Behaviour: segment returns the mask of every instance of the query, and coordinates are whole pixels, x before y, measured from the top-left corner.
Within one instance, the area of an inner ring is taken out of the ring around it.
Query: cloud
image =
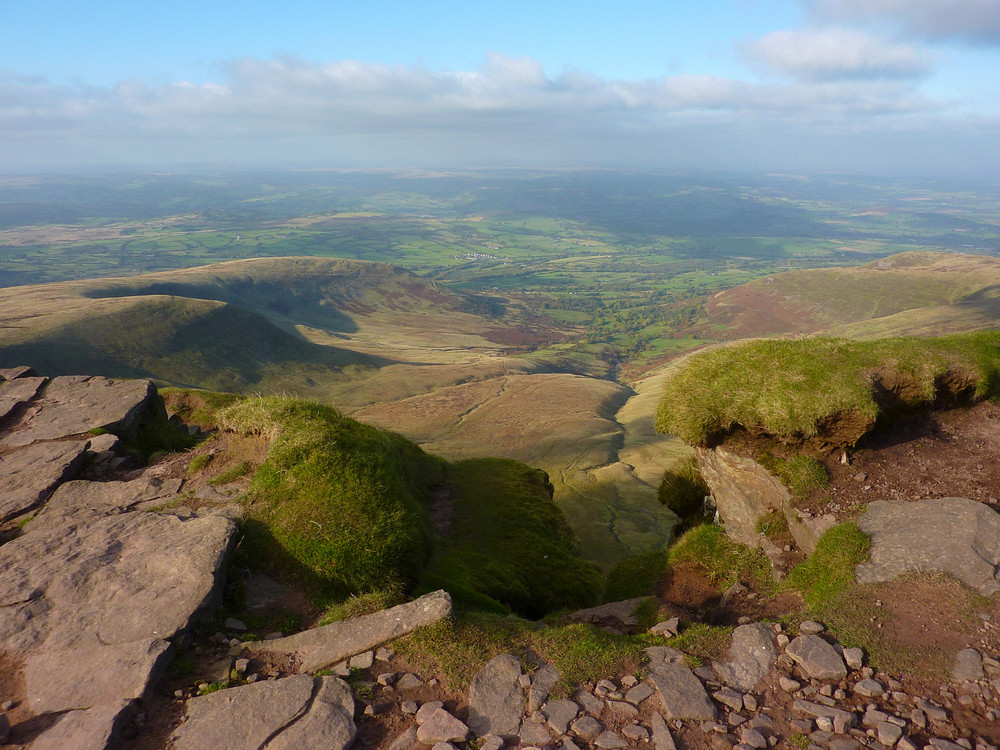
[[[794,163],[792,144],[811,160],[845,164],[830,151],[839,142],[948,115],[941,104],[922,96],[902,71],[919,69],[919,60],[857,44],[853,59],[840,50],[836,62],[804,53],[798,57],[769,36],[759,40],[755,49],[774,68],[797,72],[786,82],[759,82],[707,75],[683,75],[641,80],[613,80],[574,70],[551,77],[534,58],[491,54],[480,69],[433,71],[421,66],[381,65],[341,60],[320,65],[293,57],[232,61],[222,82],[198,85],[181,81],[155,87],[132,79],[107,88],[59,84],[0,70],[0,164],[28,166],[66,161],[167,163],[292,161],[357,166],[494,164],[579,165],[670,165],[733,166],[770,155]],[[844,75],[843,70],[866,70],[866,75]],[[847,155],[860,153],[858,146],[845,147]],[[818,150],[803,143],[829,143]]]
[[[841,21],[886,22],[908,34],[934,40],[956,38],[979,44],[1000,44],[1000,0],[805,0],[806,5],[816,17]]]
[[[836,28],[817,30],[785,30],[775,31],[743,45],[744,55],[751,61],[757,63],[774,72],[795,78],[809,80],[907,78],[921,77],[929,73],[931,61],[929,56],[910,45],[892,44],[851,29]]]

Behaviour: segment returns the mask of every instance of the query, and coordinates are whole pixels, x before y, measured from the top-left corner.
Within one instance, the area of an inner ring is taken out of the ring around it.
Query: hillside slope
[[[995,326],[1000,291],[1000,259],[987,256],[923,252],[902,253],[858,267],[802,270],[773,275],[714,295],[705,305],[705,317],[693,329],[703,338],[727,340],[779,334],[805,334],[833,329],[838,335],[852,335],[853,330],[864,336],[930,334]]]

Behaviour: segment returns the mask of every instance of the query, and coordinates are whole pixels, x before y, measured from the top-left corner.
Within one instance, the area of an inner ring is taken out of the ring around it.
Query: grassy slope
[[[247,502],[248,519],[242,551],[250,562],[265,560],[291,575],[321,599],[340,598],[348,594],[411,589],[420,578],[424,586],[452,590],[460,604],[538,616],[554,609],[589,605],[597,596],[600,578],[596,568],[580,559],[573,535],[552,497],[545,473],[510,460],[480,459],[449,465],[400,436],[350,419],[332,408],[309,402],[271,397],[240,399],[217,414],[223,428],[244,435],[266,435],[272,440],[266,458],[254,474]],[[444,513],[449,529],[435,529]]]
[[[872,428],[881,411],[897,402],[908,405],[932,402],[944,392],[967,388],[979,397],[997,394],[1000,383],[1000,331],[988,331],[937,338],[904,338],[857,341],[819,337],[799,340],[757,340],[712,349],[690,357],[682,368],[666,381],[657,416],[657,428],[694,444],[703,444],[719,438],[736,426],[782,438],[804,439],[817,437],[835,444],[851,445]]]
[[[806,333],[843,326],[838,332],[852,336],[849,326],[870,321],[864,328],[869,336],[915,333],[941,333],[940,326],[950,326],[956,312],[965,319],[964,330],[989,326],[996,321],[995,315],[977,323],[977,311],[996,309],[992,300],[1000,283],[1000,259],[987,256],[921,252],[899,254],[858,267],[805,270],[777,274],[715,295],[706,306],[707,317],[697,328],[702,337],[732,340],[745,337],[786,333]],[[920,309],[918,325],[924,330],[907,330],[895,321],[895,330],[879,331],[877,320],[908,313]]]

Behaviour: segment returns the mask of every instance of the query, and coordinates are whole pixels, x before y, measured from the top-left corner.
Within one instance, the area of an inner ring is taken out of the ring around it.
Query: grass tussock
[[[700,566],[712,581],[723,589],[739,581],[754,582],[759,590],[767,590],[773,586],[769,564],[762,551],[751,549],[730,539],[720,526],[705,524],[685,532],[669,550],[669,563],[692,562]]]
[[[786,486],[794,497],[801,499],[807,498],[815,492],[825,488],[829,485],[829,474],[824,464],[810,456],[798,454],[786,459],[775,457],[769,453],[761,457],[760,462],[763,466],[777,476]]]
[[[254,474],[248,499],[248,521],[244,528],[244,552],[252,559],[274,561],[294,574],[303,585],[317,594],[339,595],[412,585],[430,556],[430,546],[424,501],[430,485],[442,481],[444,463],[423,453],[417,446],[399,436],[351,420],[332,408],[313,403],[273,397],[243,399],[217,413],[220,426],[237,433],[272,436],[267,457]]]
[[[669,554],[665,551],[657,551],[628,558],[617,564],[607,575],[602,600],[606,603],[650,595],[667,568]]]
[[[786,585],[801,592],[809,611],[822,617],[827,609],[838,601],[840,595],[855,585],[855,567],[868,558],[870,547],[870,540],[855,523],[847,522],[831,528],[820,538],[812,555],[793,569],[786,578]]]
[[[451,464],[447,471],[450,492],[436,502],[448,505],[450,528],[436,543],[435,555],[421,581],[422,589],[445,588],[452,592],[456,605],[496,611],[512,610],[524,616],[538,617],[558,609],[588,607],[599,598],[601,578],[598,568],[580,558],[575,537],[552,498],[552,488],[545,473],[509,459],[472,459]]]
[[[452,621],[444,621],[422,629],[396,642],[396,650],[418,669],[442,675],[451,690],[466,690],[477,671],[494,656],[510,652],[521,657],[524,668],[531,670],[538,666],[538,660],[553,664],[560,673],[562,679],[554,692],[556,696],[565,695],[578,683],[639,671],[644,658],[643,649],[655,643],[647,636],[628,636],[613,634],[587,624],[575,624],[540,628],[534,623],[516,618],[483,613],[466,613]]]
[[[895,338],[867,341],[821,337],[793,340],[759,340],[715,348],[691,357],[666,382],[657,415],[658,430],[675,435],[692,444],[709,444],[739,426],[755,433],[798,439],[820,437],[837,444],[851,445],[872,429],[881,413],[893,407],[929,404],[942,397],[967,396],[982,398],[1000,394],[1000,331],[982,331],[937,338]]]

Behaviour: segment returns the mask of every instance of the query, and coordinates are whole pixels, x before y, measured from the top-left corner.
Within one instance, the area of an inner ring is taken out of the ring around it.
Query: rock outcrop
[[[986,597],[1000,591],[1000,514],[984,504],[963,498],[939,498],[900,503],[873,502],[857,522],[859,527],[872,538],[870,559],[857,567],[857,578],[862,584],[890,580],[908,572],[942,571],[951,574]]]
[[[113,748],[124,724],[170,657],[170,642],[218,601],[224,565],[236,525],[229,519],[209,514],[194,519],[136,509],[144,503],[161,504],[177,497],[182,483],[141,475],[131,481],[69,481],[89,456],[90,430],[114,429],[131,438],[152,401],[153,387],[149,381],[118,381],[105,378],[65,377],[46,380],[22,371],[21,377],[0,384],[0,520],[20,519],[20,531],[0,547],[0,654],[16,669],[20,691],[14,702],[12,738],[33,748]]]
[[[837,522],[833,515],[811,515],[795,509],[789,492],[782,482],[757,461],[736,454],[722,447],[713,449],[697,448],[697,456],[700,472],[711,490],[719,515],[728,535],[736,541],[751,547],[761,546],[763,538],[756,528],[759,517],[774,510],[783,513],[788,523],[789,530],[797,545],[807,554],[813,551],[819,538]]]

